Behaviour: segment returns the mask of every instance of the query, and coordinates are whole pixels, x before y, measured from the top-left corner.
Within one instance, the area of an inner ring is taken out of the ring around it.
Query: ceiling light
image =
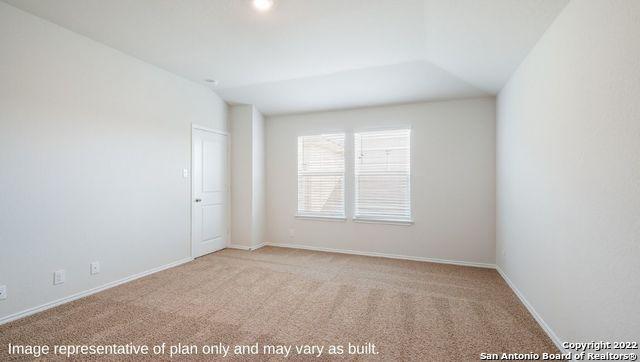
[[[262,12],[267,11],[272,8],[274,4],[274,0],[253,0],[252,2],[255,9]]]

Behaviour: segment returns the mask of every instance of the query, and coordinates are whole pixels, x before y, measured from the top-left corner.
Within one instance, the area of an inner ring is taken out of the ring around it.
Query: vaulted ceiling
[[[266,114],[274,114],[488,95],[498,91],[569,0],[276,0],[275,8],[263,13],[255,11],[248,0],[4,0],[12,5],[181,76],[210,87],[229,103],[253,103]],[[214,87],[205,82],[206,78],[218,80],[218,85]]]

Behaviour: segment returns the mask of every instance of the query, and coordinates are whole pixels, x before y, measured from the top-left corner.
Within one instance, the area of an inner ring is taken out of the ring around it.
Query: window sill
[[[353,222],[363,223],[382,224],[393,225],[406,226],[410,226],[414,224],[414,220],[395,220],[377,219],[357,218],[353,218]]]
[[[326,221],[347,221],[346,217],[323,216],[306,215],[302,215],[296,214],[294,217],[297,219],[307,220]]]

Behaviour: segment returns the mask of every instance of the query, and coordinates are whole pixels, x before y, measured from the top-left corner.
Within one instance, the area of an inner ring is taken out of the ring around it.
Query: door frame
[[[193,201],[195,197],[194,195],[193,180],[193,173],[194,167],[193,162],[193,135],[196,130],[209,132],[225,136],[227,140],[227,164],[226,171],[227,175],[226,180],[227,185],[226,196],[227,204],[226,206],[227,236],[226,244],[228,248],[231,240],[231,223],[230,218],[231,214],[230,210],[231,196],[231,192],[230,182],[231,178],[230,165],[231,160],[230,158],[231,140],[228,132],[192,123],[191,126],[190,154],[189,185],[189,198],[188,202],[189,208],[189,227],[190,241],[189,246],[191,259],[194,259],[193,248]]]

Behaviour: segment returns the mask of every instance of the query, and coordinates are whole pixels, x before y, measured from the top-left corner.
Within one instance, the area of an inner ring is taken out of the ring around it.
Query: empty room
[[[640,0],[0,0],[0,360],[272,360],[447,361],[512,360],[637,361],[640,341]]]

